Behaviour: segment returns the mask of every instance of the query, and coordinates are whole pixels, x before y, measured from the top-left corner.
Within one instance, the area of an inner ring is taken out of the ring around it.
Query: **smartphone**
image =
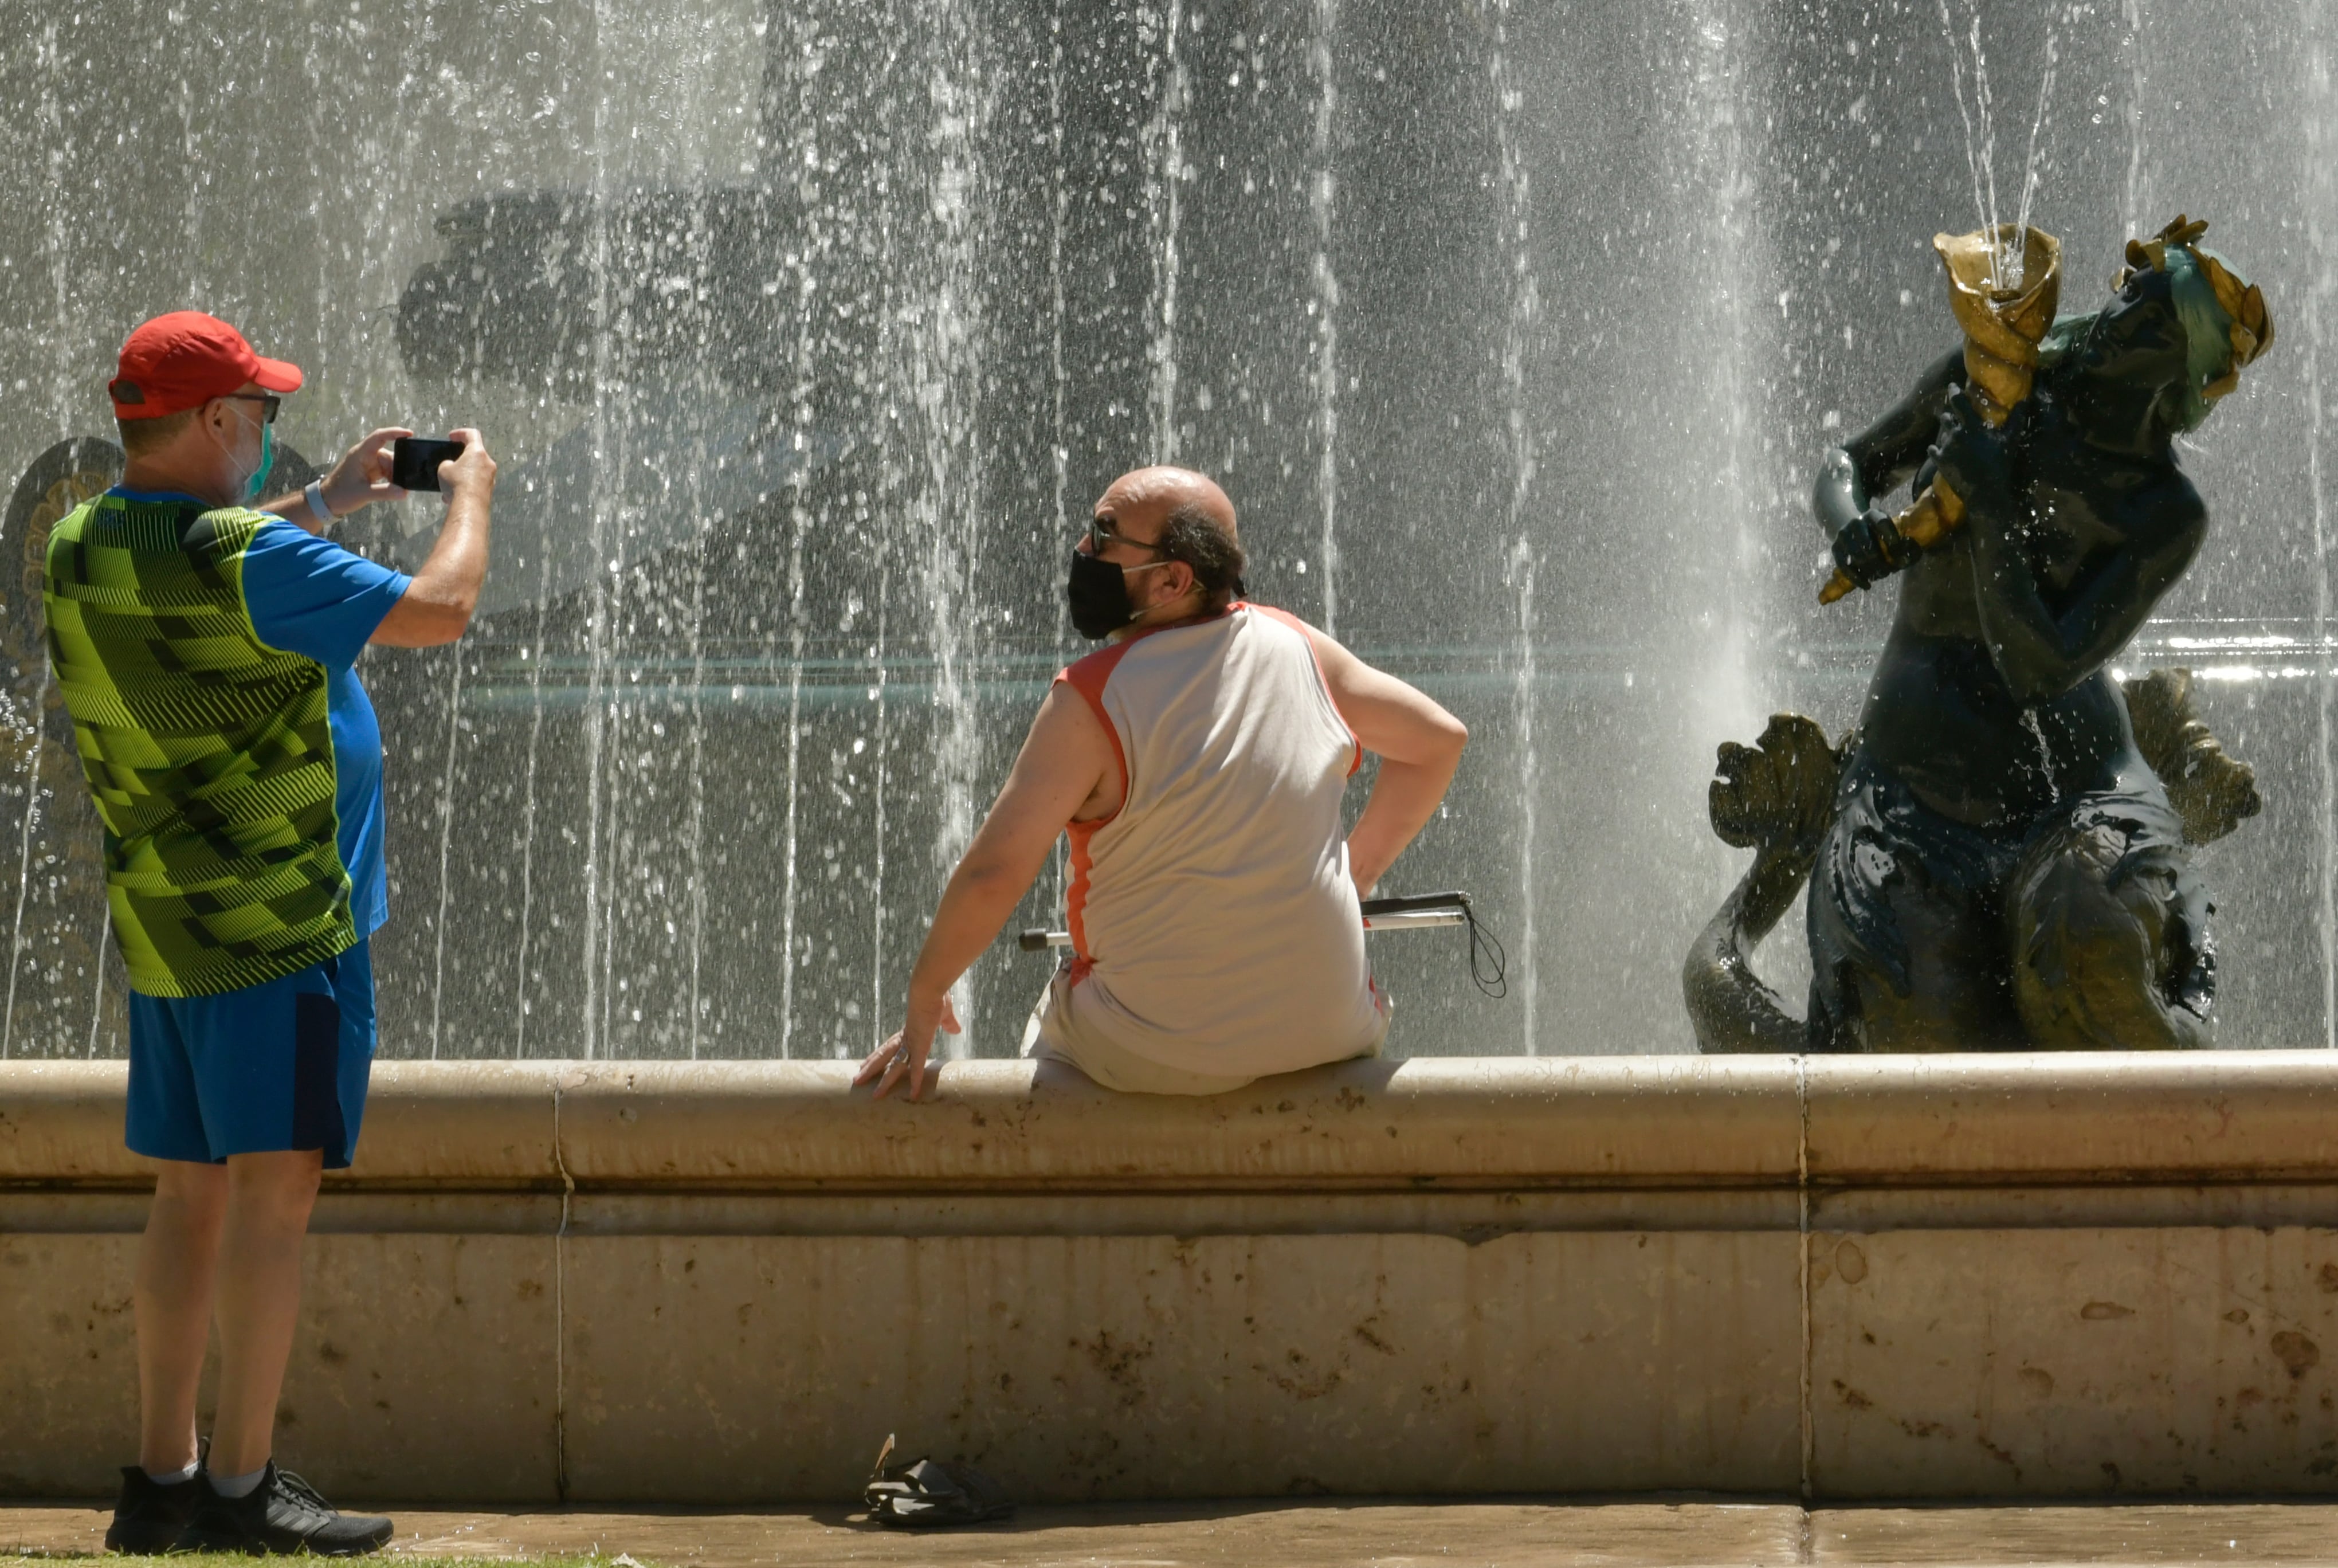
[[[438,469],[441,463],[457,459],[465,449],[462,441],[422,438],[398,438],[394,440],[391,483],[408,491],[438,491],[440,488]]]

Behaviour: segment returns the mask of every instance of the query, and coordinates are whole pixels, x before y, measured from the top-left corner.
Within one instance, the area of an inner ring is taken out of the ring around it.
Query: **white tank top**
[[[1073,1038],[1097,1037],[1161,1065],[1210,1074],[1272,1074],[1346,1059],[1373,1050],[1386,1031],[1387,1009],[1368,969],[1362,921],[1349,867],[1341,807],[1345,784],[1361,761],[1361,747],[1336,709],[1302,623],[1282,611],[1238,602],[1222,616],[1141,634],[1082,659],[1057,676],[1087,702],[1112,736],[1125,783],[1125,803],[1111,817],[1069,826],[1072,874],[1066,909],[1075,957],[1052,1023]]]

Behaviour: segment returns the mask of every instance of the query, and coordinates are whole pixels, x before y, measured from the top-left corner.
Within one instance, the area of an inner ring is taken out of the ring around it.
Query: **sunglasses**
[[[262,407],[260,422],[264,425],[272,424],[277,419],[282,399],[279,395],[269,393],[249,394],[239,392],[221,395],[223,399],[240,400],[250,400],[260,403]]]
[[[1098,515],[1092,518],[1086,535],[1091,552],[1100,557],[1107,546],[1115,543],[1147,551],[1157,556],[1165,555],[1162,547],[1130,538],[1117,532],[1114,520],[1107,516]]]

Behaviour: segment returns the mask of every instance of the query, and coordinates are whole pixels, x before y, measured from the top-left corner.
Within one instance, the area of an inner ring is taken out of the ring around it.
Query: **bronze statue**
[[[1823,601],[1904,571],[1897,614],[1856,729],[1835,749],[1811,720],[1779,715],[1754,748],[1724,745],[1710,802],[1716,832],[1758,852],[1754,865],[1691,951],[1684,986],[1705,1051],[2198,1048],[2211,1043],[2215,969],[2210,902],[2187,853],[2258,810],[2254,776],[2196,722],[2182,671],[2117,685],[2107,669],[2198,551],[2208,514],[2172,449],[2273,340],[2261,293],[2198,242],[2206,226],[2180,218],[2149,242],[2132,242],[2108,305],[2047,325],[2058,285],[2059,247],[2048,235],[2002,229],[1936,241],[1967,345],[1935,362],[1903,402],[1824,460],[1812,498],[1840,571]],[[1808,1020],[1797,1022],[1751,971],[1749,954],[1808,878],[1812,981]],[[1918,499],[1895,518],[1871,503],[1909,480]]]

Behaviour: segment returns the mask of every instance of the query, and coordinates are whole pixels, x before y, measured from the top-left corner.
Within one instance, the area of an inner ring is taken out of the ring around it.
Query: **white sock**
[[[148,1469],[144,1472],[150,1480],[158,1484],[166,1486],[181,1484],[193,1478],[199,1467],[196,1463],[191,1463],[181,1469],[166,1473],[160,1473]]]
[[[247,1474],[231,1477],[212,1477],[211,1487],[217,1494],[227,1499],[238,1499],[247,1495],[258,1488],[267,1473],[264,1464],[261,1468]]]

